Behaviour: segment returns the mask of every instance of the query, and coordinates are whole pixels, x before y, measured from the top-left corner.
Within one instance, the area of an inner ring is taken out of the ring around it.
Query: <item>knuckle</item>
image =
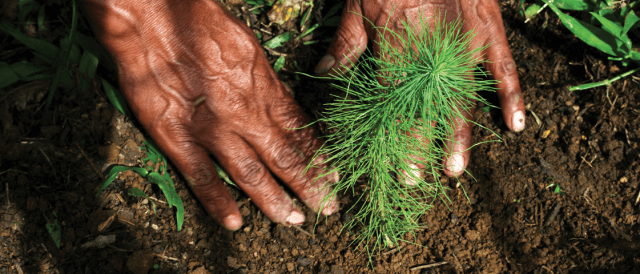
[[[264,165],[258,161],[254,159],[247,158],[240,161],[239,164],[240,172],[239,170],[238,176],[239,181],[249,186],[254,187],[258,186],[263,183],[266,178],[269,174]]]
[[[293,144],[282,144],[275,152],[275,163],[276,167],[282,170],[286,171],[290,171],[299,172],[299,170],[302,165],[304,156],[302,151]]]

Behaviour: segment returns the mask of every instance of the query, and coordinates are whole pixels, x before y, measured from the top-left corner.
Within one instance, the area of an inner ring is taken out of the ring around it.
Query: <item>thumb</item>
[[[320,60],[315,69],[315,74],[319,76],[327,76],[330,72],[334,71],[338,73],[342,73],[351,68],[352,63],[355,63],[367,46],[367,35],[364,27],[362,10],[360,1],[354,0],[347,0],[345,8],[343,10],[342,18],[334,37],[325,56]]]

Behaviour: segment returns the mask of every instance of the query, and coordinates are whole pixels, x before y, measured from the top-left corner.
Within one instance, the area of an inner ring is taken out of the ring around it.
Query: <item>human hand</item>
[[[347,0],[340,24],[326,55],[321,59],[315,70],[316,75],[323,76],[333,73],[345,73],[344,65],[349,68],[351,63],[355,63],[367,46],[369,38],[374,42],[373,53],[378,55],[380,36],[375,27],[386,27],[398,33],[403,21],[420,22],[421,17],[433,28],[436,16],[443,18],[449,23],[461,15],[463,32],[474,31],[475,35],[471,42],[472,46],[478,48],[488,45],[478,60],[485,59],[489,61],[483,64],[495,79],[500,81],[497,85],[497,91],[504,119],[510,130],[518,132],[525,128],[524,103],[515,65],[507,41],[497,0],[395,0],[391,1],[377,0],[368,1]],[[446,145],[450,156],[444,159],[444,173],[449,176],[457,176],[463,173],[469,162],[472,139],[471,124],[460,119],[453,121],[454,135]],[[471,120],[475,109],[473,108],[468,111],[462,111],[466,119]]]
[[[277,182],[276,176],[313,210],[328,215],[336,211],[337,205],[331,198],[323,207],[323,200],[329,193],[328,185],[337,178],[337,173],[314,181],[321,171],[317,169],[306,170],[309,160],[321,145],[310,126],[303,128],[306,124],[303,113],[270,66],[255,35],[244,25],[213,1],[183,0],[153,0],[139,1],[117,0],[84,0],[83,6],[98,38],[117,63],[120,85],[131,108],[141,123],[158,145],[180,171],[207,212],[219,223],[233,231],[242,226],[242,216],[217,174],[209,154],[212,154],[233,179],[265,214],[275,222],[298,225],[304,222],[304,216]]]

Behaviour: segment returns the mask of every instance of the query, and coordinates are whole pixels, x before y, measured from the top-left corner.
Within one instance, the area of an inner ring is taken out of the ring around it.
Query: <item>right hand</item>
[[[382,37],[374,27],[380,28],[387,27],[398,33],[403,33],[398,29],[406,19],[417,24],[422,17],[433,29],[436,14],[450,22],[460,16],[463,21],[462,32],[473,31],[475,35],[471,42],[472,47],[488,46],[482,53],[482,57],[490,62],[483,63],[494,79],[499,80],[497,91],[505,122],[511,131],[520,132],[525,128],[525,108],[516,68],[508,44],[499,7],[497,0],[346,0],[340,24],[326,55],[322,58],[316,67],[316,75],[326,76],[334,72],[345,73],[344,67],[356,62],[367,47],[368,40],[373,40],[374,52],[377,56]],[[445,144],[450,156],[443,160],[444,173],[449,176],[458,176],[463,173],[469,162],[472,139],[471,123],[467,123],[462,118],[451,122],[455,132]],[[467,109],[469,106],[457,106],[467,110],[462,112],[467,120],[472,119],[475,108]]]

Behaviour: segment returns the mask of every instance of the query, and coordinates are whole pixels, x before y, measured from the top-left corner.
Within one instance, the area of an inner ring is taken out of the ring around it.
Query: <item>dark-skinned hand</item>
[[[212,0],[84,0],[82,4],[96,35],[117,63],[120,86],[133,112],[152,138],[180,171],[207,212],[219,223],[233,231],[242,226],[242,217],[234,201],[219,178],[210,156],[214,156],[231,177],[264,213],[275,222],[297,225],[304,223],[305,217],[278,183],[279,179],[313,210],[329,215],[337,209],[336,200],[329,200],[323,208],[323,199],[330,191],[325,186],[337,179],[336,174],[313,181],[320,170],[314,169],[304,172],[309,160],[321,144],[310,127],[299,129],[307,124],[302,111],[270,66],[256,37],[247,27]]]
[[[342,16],[341,22],[327,53],[315,68],[316,75],[323,76],[333,73],[345,73],[343,65],[349,67],[351,62],[355,63],[367,46],[369,39],[374,42],[374,55],[380,49],[377,45],[381,38],[375,27],[386,27],[398,33],[402,33],[402,22],[408,20],[414,23],[420,22],[421,18],[433,28],[436,16],[450,22],[460,16],[463,21],[463,32],[474,31],[475,36],[471,42],[472,47],[488,46],[478,58],[490,61],[483,64],[495,79],[500,81],[497,85],[497,91],[504,119],[510,130],[518,132],[525,128],[525,109],[516,69],[508,44],[498,3],[497,0],[347,0]],[[469,162],[470,152],[469,148],[472,144],[471,124],[460,120],[452,121],[455,130],[454,135],[446,144],[451,156],[444,160],[444,173],[449,176],[457,176],[463,173]],[[463,112],[468,120],[472,119],[475,108],[459,106],[468,110]]]

